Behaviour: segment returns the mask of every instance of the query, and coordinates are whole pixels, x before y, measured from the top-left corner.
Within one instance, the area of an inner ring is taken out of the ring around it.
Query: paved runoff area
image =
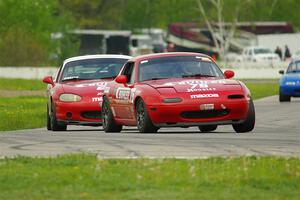
[[[5,132],[0,132],[0,157],[11,157],[20,155],[25,156],[52,156],[61,154],[85,152],[93,153],[97,154],[99,158],[135,158],[139,157],[156,158],[163,158],[167,157],[176,158],[204,158],[210,156],[230,156],[253,155],[300,156],[300,99],[292,99],[292,102],[282,103],[278,103],[278,96],[275,96],[255,101],[256,113],[256,126],[254,131],[249,133],[236,134],[231,126],[219,126],[217,130],[211,133],[200,133],[196,127],[190,128],[162,128],[158,133],[148,134],[140,134],[135,128],[127,127],[120,133],[104,133],[101,127],[83,127],[69,126],[67,132],[55,132],[47,131],[46,128]]]

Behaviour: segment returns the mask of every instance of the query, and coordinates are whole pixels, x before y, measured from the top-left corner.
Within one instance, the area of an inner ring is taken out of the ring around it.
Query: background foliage
[[[197,6],[197,0],[88,0],[53,0],[49,1],[45,0],[0,0],[0,66],[7,66],[12,65],[16,66],[33,65],[39,66],[44,65],[52,65],[60,63],[62,59],[76,55],[78,44],[77,38],[72,37],[70,34],[64,34],[63,38],[59,40],[51,39],[51,33],[59,32],[64,33],[76,28],[93,29],[130,29],[156,27],[166,29],[169,23],[181,21],[197,21],[203,24],[203,20]],[[298,0],[287,0],[283,1],[275,0],[223,0],[225,21],[232,21],[232,8],[238,4],[242,4],[238,21],[286,21],[293,24],[298,31],[300,25],[300,13],[296,11],[300,9],[300,5]],[[215,20],[216,15],[215,10],[210,5],[209,0],[202,0],[207,13],[211,20]]]

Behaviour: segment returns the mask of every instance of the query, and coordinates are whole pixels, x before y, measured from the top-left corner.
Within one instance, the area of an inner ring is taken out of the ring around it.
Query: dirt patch
[[[31,90],[19,90],[21,91],[15,90],[0,90],[0,97],[11,97],[28,96],[46,96],[46,94],[45,90],[29,91]]]

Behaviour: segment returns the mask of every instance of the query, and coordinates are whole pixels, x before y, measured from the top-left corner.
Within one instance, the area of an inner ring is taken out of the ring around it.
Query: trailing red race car
[[[42,81],[48,84],[47,92],[48,96],[47,113],[47,129],[55,131],[65,131],[68,124],[79,125],[89,125],[98,126],[102,124],[101,116],[101,112],[99,109],[99,102],[102,102],[103,90],[108,82],[113,80],[118,74],[125,62],[132,57],[127,56],[117,55],[90,55],[88,56],[82,56],[70,58],[64,61],[63,65],[60,68],[54,80],[49,76],[45,77]]]
[[[140,132],[155,132],[162,127],[183,127],[198,126],[201,132],[208,132],[216,130],[218,125],[222,125],[231,124],[236,132],[248,132],[253,130],[255,123],[255,109],[248,89],[242,82],[235,80],[230,80],[234,75],[233,71],[228,70],[223,73],[212,59],[206,55],[195,53],[162,53],[158,54],[145,55],[130,59],[124,66],[117,78],[106,86],[104,92],[102,106],[103,129],[107,132],[120,132],[123,125],[130,126],[137,126]]]

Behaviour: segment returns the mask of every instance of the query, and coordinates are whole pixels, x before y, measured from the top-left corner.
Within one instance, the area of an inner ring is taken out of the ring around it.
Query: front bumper
[[[56,113],[56,117],[58,121],[64,122],[68,124],[89,125],[93,125],[97,124],[101,125],[102,121],[101,116],[101,107],[99,106],[99,102],[85,102],[87,101],[79,102],[64,102],[59,101],[55,102]]]
[[[231,124],[235,124],[242,123],[246,118],[248,113],[249,105],[249,101],[245,99],[240,100],[234,100],[223,102],[219,101],[211,102],[205,102],[190,104],[189,105],[180,103],[172,104],[149,105],[147,108],[150,117],[154,125],[161,127],[174,127],[179,126],[186,127],[190,126],[211,125]],[[199,107],[204,104],[213,104],[214,108],[212,111],[213,114],[209,113],[206,116],[206,111],[204,115]],[[186,115],[183,113],[190,113],[190,115]]]
[[[291,96],[296,97],[300,97],[300,85],[280,85],[280,93],[283,95]]]

